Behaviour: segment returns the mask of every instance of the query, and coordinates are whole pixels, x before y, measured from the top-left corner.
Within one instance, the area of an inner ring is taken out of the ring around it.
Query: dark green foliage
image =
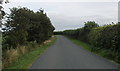
[[[66,30],[62,33],[64,34],[71,37],[76,38],[78,38],[79,33],[79,29],[75,30]]]
[[[59,35],[63,34],[63,31],[56,31],[55,30],[54,35]]]
[[[30,24],[31,26],[29,30],[28,28],[28,34],[29,34],[28,38],[29,36],[28,41],[35,41],[39,43],[40,43],[49,38],[49,36],[50,38],[53,33],[54,28],[51,23],[49,18],[48,18],[46,14],[43,13],[43,11],[39,11],[35,13],[30,19]],[[44,37],[46,38],[43,38]]]
[[[6,50],[8,48],[15,48],[19,45],[25,45],[30,42],[34,42],[41,43],[46,40],[50,38],[52,36],[54,29],[54,28],[51,23],[50,19],[47,17],[46,12],[45,14],[43,10],[42,10],[35,12],[34,12],[31,10],[27,8],[23,8],[25,7],[21,8],[14,8],[10,9],[11,12],[8,17],[7,22],[5,25],[6,25],[6,28],[4,29],[3,36],[4,41],[3,42],[3,49]]]
[[[63,34],[68,35],[75,38],[83,41],[88,43],[88,35],[92,28],[97,27],[98,27],[98,23],[97,25],[94,21],[87,21],[89,22],[85,22],[85,26],[82,28],[81,28],[74,30],[67,30],[63,32],[65,33]]]
[[[117,25],[110,25],[96,28],[92,29],[92,30],[89,34],[89,42],[94,46],[93,51],[99,51],[104,49],[105,50],[109,50],[110,54],[109,52],[108,57],[109,57],[117,61],[118,63],[119,61],[117,60],[120,60],[120,24],[115,24]]]
[[[91,50],[94,52],[100,53],[104,56],[117,62],[120,63],[119,59],[120,61],[120,26],[119,22],[118,24],[103,26],[104,27],[100,27],[94,22],[90,22],[90,21],[84,24],[86,25],[82,28],[74,30],[67,30],[63,32],[63,34],[77,39],[83,41],[92,45],[94,47],[91,47]]]
[[[79,39],[85,42],[89,43],[88,39],[88,35],[92,28],[97,27],[98,27],[98,24],[93,21],[87,21],[89,22],[85,22],[85,26],[83,27],[84,28],[79,31],[79,37],[80,35]]]

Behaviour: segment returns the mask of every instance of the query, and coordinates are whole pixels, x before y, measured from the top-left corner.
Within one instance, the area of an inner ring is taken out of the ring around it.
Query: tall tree
[[[9,16],[8,17],[6,25],[6,29],[7,29],[4,33],[6,34],[5,38],[5,42],[2,44],[6,44],[5,48],[6,47],[12,47],[16,48],[19,45],[23,45],[30,42],[36,41],[37,43],[41,43],[46,40],[50,38],[52,36],[53,32],[54,28],[55,29],[51,23],[50,19],[48,18],[46,12],[45,14],[43,10],[42,10],[35,12],[27,8],[23,7],[24,8],[14,8],[10,9],[11,12]]]

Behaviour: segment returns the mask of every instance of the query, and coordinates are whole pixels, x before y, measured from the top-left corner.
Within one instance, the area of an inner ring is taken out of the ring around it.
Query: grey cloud
[[[55,3],[57,2],[52,3],[46,2],[21,2],[23,3],[19,2],[21,3],[13,3],[7,4],[3,7],[5,7],[5,11],[8,11],[8,8],[11,8],[15,6],[16,7],[18,6],[27,7],[35,11],[36,11],[41,8],[44,8],[51,20],[51,21],[55,27],[57,31],[58,30],[73,29],[82,27],[84,26],[84,22],[89,21],[95,21],[100,25],[108,24],[112,22],[117,22],[118,17],[117,19],[118,13],[117,15],[118,10],[117,5],[119,3],[115,2],[59,2]]]

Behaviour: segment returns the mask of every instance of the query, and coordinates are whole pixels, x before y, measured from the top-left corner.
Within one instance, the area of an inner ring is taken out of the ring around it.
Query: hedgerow
[[[100,53],[107,58],[111,59],[119,63],[120,63],[120,23],[109,25],[104,26],[100,26],[96,23],[93,21],[87,21],[89,22],[85,23],[85,26],[81,28],[73,30],[66,30],[61,33],[68,36],[69,36],[82,41],[87,43],[93,46],[92,48],[91,46],[91,51],[95,52]]]

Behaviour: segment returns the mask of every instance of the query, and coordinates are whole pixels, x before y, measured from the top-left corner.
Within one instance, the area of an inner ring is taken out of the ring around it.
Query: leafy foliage
[[[120,32],[119,34],[120,30],[120,24],[115,24],[117,25],[110,25],[96,28],[92,29],[92,30],[89,34],[89,42],[95,47],[91,49],[94,51],[99,51],[103,49],[105,50],[109,50],[110,51],[109,56],[111,58],[119,62],[120,58],[120,43],[119,45],[120,41]]]
[[[74,30],[68,30],[64,31],[64,34],[67,35],[71,36],[77,39],[81,40],[85,42],[88,42],[88,35],[92,28],[97,27],[98,27],[98,24],[93,21],[87,21],[89,22],[85,22],[85,26],[82,28],[81,28]]]
[[[85,42],[90,44],[94,47],[91,47],[91,50],[94,52],[102,53],[104,56],[117,62],[120,63],[119,59],[120,61],[120,23],[112,25],[108,25],[100,27],[93,21],[87,21],[89,22],[85,22],[85,26],[82,28],[77,29],[73,30],[66,30],[62,32],[63,34],[74,38]]]
[[[15,8],[10,9],[11,12],[8,17],[7,22],[5,25],[6,28],[4,29],[3,36],[4,37],[3,40],[4,38],[3,45],[3,50],[5,50],[9,48],[9,49],[11,48],[15,48],[19,45],[24,45],[30,42],[34,42],[41,43],[51,37],[53,33],[54,28],[55,29],[52,25],[50,19],[47,17],[46,12],[45,14],[43,10],[42,10],[35,12],[29,9],[24,7],[22,8],[17,8],[13,7]]]

